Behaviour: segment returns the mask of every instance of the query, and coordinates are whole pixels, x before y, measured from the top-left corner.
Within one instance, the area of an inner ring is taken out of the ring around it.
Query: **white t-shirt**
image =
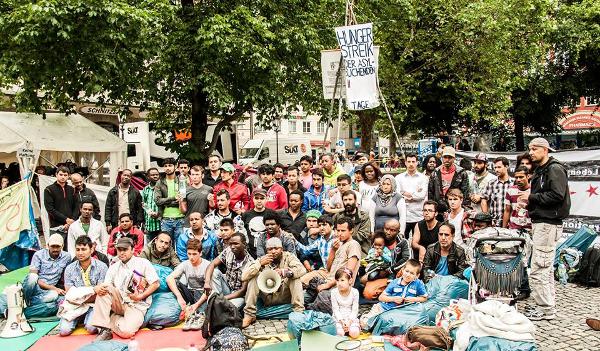
[[[204,290],[205,276],[206,270],[210,263],[208,260],[202,258],[198,266],[193,266],[190,260],[185,261],[180,263],[174,270],[172,274],[176,281],[178,279],[183,275],[185,275],[187,283],[188,288],[192,290]]]
[[[157,273],[151,263],[146,259],[134,256],[126,263],[118,260],[109,267],[106,274],[104,282],[113,285],[120,293],[124,302],[143,311],[148,309],[152,301],[152,296],[150,295],[144,300],[137,302],[132,301],[128,295],[133,291],[127,289],[138,284],[140,280],[145,279],[149,285],[159,280]]]
[[[351,288],[350,293],[346,296],[342,296],[339,291],[337,287],[331,289],[331,300],[332,306],[333,316],[336,321],[358,319],[359,298],[359,294],[356,288]]]
[[[462,226],[464,214],[464,209],[462,209],[462,207],[456,216],[457,217],[451,218],[451,214],[448,215],[448,221],[452,224],[454,225],[455,229],[454,239],[453,241],[458,245],[462,247],[466,246],[462,238]]]
[[[363,204],[365,204],[369,202],[365,199],[372,200],[376,192],[379,185],[378,183],[374,185],[370,185],[363,181],[362,180],[359,184],[359,190]]]

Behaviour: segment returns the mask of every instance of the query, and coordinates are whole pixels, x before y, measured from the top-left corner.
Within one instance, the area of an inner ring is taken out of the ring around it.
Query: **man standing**
[[[263,257],[267,252],[267,248],[266,244],[269,239],[275,237],[281,240],[284,250],[296,256],[295,240],[292,234],[286,232],[280,229],[281,221],[277,213],[271,212],[266,212],[263,218],[265,229],[265,233],[257,238],[256,247],[256,251],[257,257]]]
[[[428,276],[428,271],[432,271],[436,274],[444,276],[453,275],[464,280],[463,273],[468,266],[464,249],[454,242],[455,226],[448,222],[443,222],[439,229],[438,236],[438,242],[429,246],[425,254],[423,265],[425,276]]]
[[[286,191],[282,186],[274,181],[274,169],[271,165],[263,164],[258,169],[258,173],[263,183],[258,187],[266,191],[266,199],[265,208],[276,211],[287,208],[288,202]],[[254,206],[251,198],[250,200],[250,208]]]
[[[316,168],[312,174],[312,184],[305,193],[302,207],[302,211],[306,212],[310,210],[315,209],[323,213],[323,206],[326,201],[328,201],[328,192],[329,188],[323,184],[324,175],[322,170]]]
[[[284,168],[283,164],[279,163],[277,163],[273,165],[274,172],[273,176],[274,178],[274,182],[278,184],[283,186],[284,180]]]
[[[284,252],[282,243],[280,237],[271,237],[266,243],[266,255],[263,251],[259,259],[253,262],[242,272],[242,281],[248,281],[248,285],[246,295],[242,328],[246,328],[256,320],[256,303],[259,295],[263,301],[265,306],[270,306],[291,303],[295,312],[302,312],[304,309],[304,295],[300,279],[307,271],[293,252]],[[260,291],[258,285],[257,280],[259,273],[267,266],[272,267],[280,276],[282,280],[279,290],[271,294],[265,294]]]
[[[336,163],[334,156],[330,153],[326,153],[321,156],[320,161],[324,176],[324,180],[323,181],[325,185],[331,187],[335,187],[337,183],[337,177],[342,174],[346,174],[342,166]]]
[[[464,197],[463,206],[470,206],[469,189],[469,184],[466,172],[460,167],[454,164],[455,158],[455,152],[454,148],[450,146],[445,146],[442,152],[442,165],[435,170],[431,175],[428,185],[428,199],[438,202],[438,212],[442,213],[447,211],[449,207],[446,198],[446,194],[449,189],[454,188],[460,189]]]
[[[189,180],[189,176],[190,168],[189,161],[185,159],[180,159],[178,162],[177,167],[179,174],[180,178],[182,176],[187,180]]]
[[[147,170],[147,175],[150,183],[144,188],[141,194],[142,196],[142,203],[144,211],[144,229],[149,241],[155,238],[160,233],[161,227],[159,209],[155,201],[154,194],[154,190],[158,181],[160,178],[160,174],[157,168],[152,167]]]
[[[224,189],[221,189],[216,192],[216,209],[212,211],[204,218],[205,226],[207,230],[215,232],[219,230],[221,221],[225,218],[229,218],[232,219],[235,225],[235,230],[245,234],[246,232],[241,216],[230,210],[231,206],[230,207],[231,202],[230,195],[228,191]]]
[[[146,311],[150,307],[152,300],[151,294],[159,288],[159,282],[157,274],[149,260],[134,256],[133,241],[129,238],[120,238],[116,245],[118,260],[109,267],[104,282],[97,287],[97,294],[94,306],[94,314],[90,323],[100,329],[95,341],[102,341],[112,339],[112,331],[124,339],[132,338],[143,324]],[[111,312],[115,313],[111,317]]]
[[[543,138],[535,138],[529,144],[529,152],[533,161],[536,166],[531,183],[531,194],[524,193],[518,197],[518,201],[528,203],[527,207],[532,223],[532,232],[533,251],[532,255],[530,280],[533,297],[538,308],[527,314],[528,318],[532,320],[550,320],[555,318],[555,285],[553,273],[553,262],[557,241],[562,235],[562,222],[569,214],[571,202],[566,170],[564,166],[548,154],[551,149],[547,140]]]
[[[423,219],[422,208],[427,196],[429,178],[423,174],[417,171],[418,160],[416,154],[408,154],[405,159],[406,171],[396,176],[395,179],[397,186],[397,192],[403,196],[406,203],[406,223],[405,230],[402,234],[405,238],[409,238],[409,235],[414,232],[415,225]]]
[[[496,176],[487,171],[488,160],[486,154],[482,153],[478,153],[473,160],[473,178],[469,179],[470,188],[471,193],[469,197],[472,203],[472,206],[475,212],[482,212],[481,205],[482,195],[490,182],[496,180]]]
[[[411,245],[413,249],[413,257],[423,263],[427,248],[438,241],[438,232],[441,224],[437,219],[438,212],[437,211],[437,202],[429,200],[423,204],[423,213],[424,219],[418,223],[413,234]]]
[[[49,217],[51,229],[62,226],[60,233],[64,241],[69,227],[75,220],[75,203],[74,190],[67,182],[69,175],[69,169],[63,166],[58,168],[56,174],[57,181],[48,186],[44,190],[44,204]]]
[[[67,251],[74,257],[76,253],[75,248],[76,239],[81,236],[88,236],[95,245],[96,249],[106,255],[109,237],[103,222],[92,217],[95,208],[93,204],[86,200],[81,203],[80,214],[79,218],[69,226],[67,237]]]
[[[352,237],[360,244],[362,252],[366,256],[371,246],[371,239],[372,227],[369,215],[365,211],[359,210],[356,204],[356,194],[351,190],[342,193],[342,198],[344,206],[344,211],[336,214],[333,219],[336,224],[339,222],[342,217],[346,217],[353,221],[353,230]]]
[[[156,203],[159,209],[161,220],[161,231],[168,233],[171,237],[174,244],[183,231],[184,215],[181,210],[183,197],[179,190],[179,182],[175,174],[175,159],[168,158],[163,161],[163,168],[165,172],[165,177],[159,180],[156,185],[154,194]]]
[[[290,166],[287,170],[287,180],[282,184],[287,194],[288,198],[292,192],[298,190],[302,192],[302,193],[306,192],[306,189],[300,181],[299,178],[299,171],[298,167],[294,166]],[[312,178],[311,181],[312,184]]]
[[[288,232],[294,235],[294,237],[299,237],[300,233],[306,228],[306,220],[304,212],[302,212],[301,208],[303,201],[304,197],[304,193],[299,190],[294,190],[288,195],[289,201],[289,207],[278,212],[279,216],[280,216],[282,225],[281,226],[283,230]]]
[[[305,189],[309,189],[311,187],[312,183],[312,175],[311,168],[312,170],[313,161],[312,157],[307,155],[305,155],[300,158],[300,170],[301,172],[299,176],[299,181],[301,182]]]
[[[185,222],[185,226],[189,226],[189,214],[197,212],[201,213],[204,217],[208,212],[209,208],[209,204],[213,199],[212,195],[213,191],[212,187],[203,184],[202,182],[204,170],[201,166],[193,166],[190,170],[190,182],[186,189],[186,195],[182,202],[182,212],[186,214]]]
[[[94,208],[93,211],[93,217],[97,220],[101,219],[100,213],[100,209],[98,200],[95,194],[91,189],[87,188],[84,182],[81,174],[77,173],[73,173],[71,176],[71,182],[74,189],[75,202],[74,205],[75,212],[74,213],[74,218],[78,218],[80,214],[79,211],[83,202],[91,202]]]
[[[93,244],[89,237],[81,236],[76,239],[75,245],[75,253],[76,261],[70,264],[66,267],[64,275],[65,287],[65,292],[68,292],[71,287],[80,288],[87,287],[93,289],[94,294],[85,301],[87,303],[93,303],[95,299],[96,290],[101,289],[97,286],[104,281],[108,267],[102,262],[91,257],[93,250]],[[68,336],[75,330],[79,322],[83,322],[88,333],[93,334],[97,333],[97,328],[91,324],[91,319],[93,315],[93,308],[89,308],[84,314],[70,321],[62,317],[59,324],[59,332],[60,336]]]
[[[527,194],[530,192],[529,176],[529,171],[527,167],[523,166],[519,166],[514,171],[515,184],[508,189],[506,195],[504,204],[503,225],[501,225],[505,228],[515,229],[523,231],[530,232],[532,226],[526,206],[526,203],[518,200],[519,196]]]
[[[215,292],[222,294],[239,309],[244,303],[244,296],[246,292],[248,281],[242,281],[242,272],[254,261],[246,249],[247,245],[245,237],[239,233],[234,233],[229,240],[229,246],[216,258],[211,262],[206,271],[206,276],[204,288],[208,294],[213,288]],[[226,270],[222,273],[220,267]]]
[[[241,217],[248,235],[249,246],[249,250],[252,256],[256,258],[256,246],[259,239],[264,233],[266,231],[263,218],[267,212],[273,212],[265,207],[267,200],[267,193],[264,188],[257,187],[252,194],[253,203],[254,205],[252,209],[243,213]]]
[[[130,169],[126,169],[121,172],[121,181],[108,192],[105,208],[105,220],[108,233],[114,228],[118,226],[120,214],[129,213],[133,223],[133,225],[141,226],[144,222],[144,214],[142,206],[142,199],[139,191],[130,184],[132,173]]]
[[[225,163],[220,167],[221,182],[213,187],[213,190],[215,201],[220,190],[225,190],[229,193],[230,201],[229,208],[234,212],[239,215],[248,210],[250,205],[250,201],[247,186],[238,182],[234,177],[235,167],[229,163]]]
[[[181,262],[172,246],[171,241],[172,240],[169,233],[159,233],[144,249],[139,256],[140,257],[146,259],[152,263],[167,267],[174,268]]]
[[[214,154],[208,157],[208,165],[209,171],[205,173],[203,180],[203,184],[204,184],[213,188],[215,187],[215,185],[221,182],[220,169],[222,163],[221,161],[221,157]]]
[[[482,196],[481,206],[482,212],[489,212],[492,216],[494,225],[499,227],[502,225],[502,221],[504,210],[504,204],[507,191],[513,184],[513,179],[508,176],[508,166],[509,162],[506,157],[499,157],[494,160],[494,168],[498,179],[489,182]]]
[[[194,238],[200,241],[201,245],[200,252],[203,258],[210,261],[218,254],[218,246],[217,244],[218,238],[215,230],[207,230],[204,226],[202,214],[198,212],[191,213],[189,218],[190,224],[190,228],[185,228],[183,234],[178,238],[175,246],[178,257],[183,261],[188,260],[187,251],[187,245],[188,241]]]

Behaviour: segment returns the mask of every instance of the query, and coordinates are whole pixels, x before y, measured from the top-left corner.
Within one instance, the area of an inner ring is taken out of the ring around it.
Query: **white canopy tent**
[[[56,164],[70,159],[78,165],[104,167],[98,172],[100,177],[107,175],[111,184],[115,182],[118,170],[125,167],[127,146],[125,142],[113,134],[84,117],[77,114],[68,115],[57,113],[48,113],[43,120],[42,115],[10,112],[0,112],[0,162],[8,163],[18,161],[21,167],[21,172],[25,173],[29,169],[33,170],[38,163]],[[33,159],[26,157],[18,157],[17,152],[22,149],[33,150],[34,155]],[[102,171],[108,168],[108,172]]]

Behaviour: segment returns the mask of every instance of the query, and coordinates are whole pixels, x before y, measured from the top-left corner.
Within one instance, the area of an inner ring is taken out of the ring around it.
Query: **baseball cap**
[[[234,166],[230,163],[225,163],[221,165],[220,169],[221,169],[227,172],[233,173],[235,170]]]
[[[282,247],[283,246],[282,243],[281,239],[276,237],[271,237],[273,238],[268,239],[266,243],[266,248]]]
[[[61,248],[64,244],[64,241],[62,236],[59,234],[52,234],[49,238],[48,242],[48,246],[61,246]]]
[[[492,217],[489,213],[485,212],[479,212],[475,215],[474,220],[474,221],[481,222],[491,223],[493,221]]]
[[[556,150],[552,148],[551,148],[548,141],[544,138],[539,137],[537,138],[532,139],[529,144],[530,148],[532,146],[542,147],[547,149],[550,151],[554,152]]]
[[[317,219],[321,217],[321,212],[315,209],[314,209],[307,211],[305,214],[305,218],[317,218]]]
[[[118,239],[116,245],[115,243],[115,248],[125,248],[134,247],[134,244],[132,239],[127,237],[123,237]]]
[[[257,196],[255,195],[260,195],[264,197],[266,197],[267,193],[266,190],[261,187],[258,187],[254,189],[252,193],[252,197]]]
[[[447,156],[456,157],[455,150],[454,148],[450,146],[446,146],[443,150],[442,154],[442,158],[443,156]]]
[[[484,153],[479,153],[474,157],[473,161],[477,161],[488,162],[488,159],[486,154]]]

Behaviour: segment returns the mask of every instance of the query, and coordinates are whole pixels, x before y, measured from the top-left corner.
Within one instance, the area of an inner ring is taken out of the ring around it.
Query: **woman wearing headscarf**
[[[385,222],[391,219],[397,219],[400,223],[400,233],[403,233],[406,222],[406,205],[403,196],[397,193],[395,178],[391,175],[387,174],[382,176],[375,194],[370,202],[368,210],[369,215],[374,226],[374,231],[383,229]]]

